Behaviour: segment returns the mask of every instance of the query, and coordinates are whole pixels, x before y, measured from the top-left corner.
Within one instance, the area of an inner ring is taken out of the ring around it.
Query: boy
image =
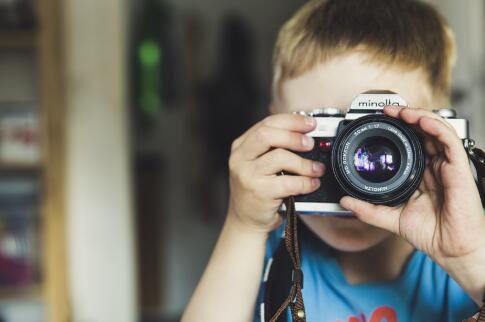
[[[276,211],[286,196],[310,193],[318,188],[326,171],[322,164],[301,158],[291,151],[310,151],[315,141],[304,134],[316,128],[313,118],[290,114],[290,112],[325,107],[347,108],[354,97],[368,90],[390,90],[399,94],[414,108],[386,107],[385,113],[417,128],[424,136],[428,163],[421,186],[405,205],[393,208],[372,205],[345,196],[340,205],[356,214],[354,218],[300,216],[301,220],[308,228],[301,245],[302,269],[305,276],[304,295],[307,321],[389,321],[460,321],[476,313],[485,291],[485,219],[479,197],[462,144],[452,129],[430,111],[434,108],[446,107],[449,102],[450,75],[454,57],[454,41],[448,26],[433,8],[417,0],[314,0],[305,5],[281,30],[275,49],[274,94],[271,115],[251,128],[233,143],[230,160],[231,194],[227,219],[209,264],[182,318],[183,322],[212,321],[247,322],[259,317],[259,304],[254,308],[263,273],[266,244],[268,259],[275,249],[282,220]],[[298,174],[294,176],[277,176],[283,170]]]

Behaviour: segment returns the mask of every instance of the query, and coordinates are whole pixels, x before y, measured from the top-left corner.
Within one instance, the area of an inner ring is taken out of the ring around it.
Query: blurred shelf
[[[0,30],[0,50],[9,49],[33,49],[37,47],[37,32],[33,31],[15,30]]]
[[[31,285],[15,287],[0,287],[0,302],[4,302],[24,300],[38,298],[42,298],[41,285],[37,284],[31,284]]]
[[[12,100],[0,100],[0,111],[2,110],[13,109],[17,110],[18,109],[33,110],[37,110],[38,106],[39,106],[39,102],[34,100],[16,100],[18,101]]]
[[[17,173],[34,173],[41,172],[43,167],[39,164],[19,163],[4,163],[0,162],[0,172],[4,173],[8,172]]]

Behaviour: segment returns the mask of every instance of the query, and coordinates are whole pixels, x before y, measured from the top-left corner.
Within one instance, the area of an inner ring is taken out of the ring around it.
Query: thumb
[[[353,212],[358,219],[370,225],[378,227],[392,232],[398,234],[399,232],[399,212],[394,208],[381,205],[374,205],[370,203],[347,196],[340,199],[340,205],[344,208]]]

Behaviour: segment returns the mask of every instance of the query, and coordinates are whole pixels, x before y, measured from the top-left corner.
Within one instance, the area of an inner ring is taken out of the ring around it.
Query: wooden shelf
[[[13,172],[17,173],[24,172],[28,173],[41,172],[42,168],[40,164],[18,163],[4,163],[0,162],[0,172],[2,173],[9,172]]]
[[[64,2],[60,0],[33,0],[36,8],[36,16],[39,28],[10,30],[4,29],[0,30],[0,52],[6,53],[20,51],[26,51],[34,56],[39,98],[37,102],[0,102],[0,113],[21,109],[31,110],[39,114],[42,158],[38,164],[6,163],[0,162],[0,175],[24,175],[34,176],[39,175],[42,195],[39,201],[40,218],[38,234],[42,250],[40,259],[41,281],[24,287],[4,288],[0,287],[0,304],[14,301],[33,300],[41,300],[46,308],[43,320],[51,322],[72,322],[71,317],[66,264],[65,234],[65,194],[64,190],[65,154],[65,92],[64,47],[62,40],[64,36],[63,9]]]
[[[0,31],[0,50],[11,49],[35,49],[37,46],[37,33],[34,31],[13,30],[9,31],[8,30]]]
[[[16,109],[22,110],[20,109],[31,110],[37,110],[39,105],[39,102],[34,100],[16,100],[18,101],[12,100],[0,100],[0,110],[13,109],[18,110]]]
[[[0,302],[8,301],[8,302],[27,299],[33,299],[42,298],[41,285],[34,284],[32,285],[23,286],[15,287],[0,287]]]

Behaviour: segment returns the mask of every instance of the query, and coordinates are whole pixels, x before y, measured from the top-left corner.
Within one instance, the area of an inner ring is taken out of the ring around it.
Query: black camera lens
[[[400,204],[406,201],[418,187],[421,181],[424,169],[425,159],[422,143],[414,130],[404,123],[396,119],[383,115],[368,115],[346,124],[340,131],[336,139],[332,153],[332,168],[338,183],[347,194],[360,199],[376,204],[382,204],[393,206]]]
[[[358,174],[364,179],[376,183],[380,183],[388,181],[396,175],[400,167],[400,161],[401,159],[399,151],[396,145],[389,139],[382,137],[372,137],[365,140],[360,144],[358,146],[354,153],[354,166]]]

